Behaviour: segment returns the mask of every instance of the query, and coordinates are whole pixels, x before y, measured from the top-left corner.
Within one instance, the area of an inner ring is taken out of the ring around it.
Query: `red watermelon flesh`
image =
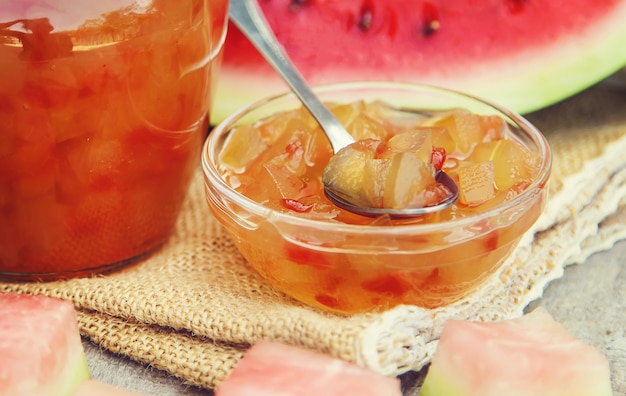
[[[448,320],[444,325],[437,348],[421,390],[420,396],[536,396],[612,396],[608,359],[596,349],[581,342],[554,320],[546,310],[541,307],[520,318],[492,323],[452,320]]]
[[[40,395],[51,396],[70,395],[81,382],[89,378],[89,373],[81,341],[73,305],[67,301],[39,295],[0,294],[0,394],[14,396],[29,396]]]
[[[275,342],[260,341],[249,349],[228,377],[216,389],[215,396],[277,396],[316,396],[320,395],[331,396],[357,395],[362,396],[401,396],[400,381],[396,378],[383,376],[360,366],[319,353]]]
[[[389,80],[433,84],[472,93],[523,113],[544,107],[578,92],[618,70],[626,64],[626,1],[619,0],[332,0],[260,0],[259,4],[278,39],[309,83],[316,85],[343,81],[366,80]],[[220,120],[244,104],[272,94],[287,91],[287,87],[234,25],[230,25],[224,50],[224,58],[213,110],[213,123]]]

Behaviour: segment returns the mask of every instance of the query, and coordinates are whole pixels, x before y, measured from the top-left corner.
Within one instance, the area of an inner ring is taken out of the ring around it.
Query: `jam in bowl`
[[[383,310],[403,303],[433,309],[460,300],[498,270],[542,212],[546,198],[551,162],[549,144],[541,133],[519,115],[465,94],[433,87],[398,83],[369,82],[340,84],[316,88],[316,92],[361,144],[355,162],[348,161],[335,170],[348,187],[365,198],[387,199],[383,188],[391,188],[395,197],[405,194],[418,194],[404,184],[419,170],[394,169],[395,148],[412,147],[422,155],[425,169],[434,166],[440,167],[454,179],[460,190],[459,201],[445,210],[411,218],[367,217],[345,211],[331,203],[323,193],[322,174],[333,154],[329,143],[310,115],[292,94],[269,98],[240,110],[217,126],[208,137],[202,156],[208,204],[214,214],[232,236],[233,241],[252,267],[277,289],[310,306],[339,313],[354,313]],[[385,172],[389,178],[384,186],[376,182],[380,172]],[[434,194],[426,184],[424,195]]]

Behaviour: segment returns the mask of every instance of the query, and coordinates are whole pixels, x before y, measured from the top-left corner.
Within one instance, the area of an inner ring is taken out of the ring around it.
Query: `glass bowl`
[[[205,142],[202,159],[208,205],[219,222],[228,230],[236,246],[252,267],[277,289],[310,306],[339,313],[355,313],[384,310],[400,304],[408,304],[429,308],[440,307],[459,300],[478,287],[500,267],[541,213],[545,203],[551,164],[551,152],[546,139],[536,128],[519,115],[470,95],[429,86],[381,82],[356,82],[317,87],[316,91],[324,102],[342,103],[382,101],[415,113],[429,114],[461,108],[477,114],[500,116],[508,126],[507,138],[516,141],[537,155],[539,162],[538,168],[523,190],[513,197],[492,204],[477,214],[470,207],[463,218],[454,218],[442,213],[395,223],[347,216],[348,222],[303,216],[296,211],[282,210],[249,198],[232,187],[220,154],[234,127],[253,123],[284,111],[301,108],[301,104],[293,94],[287,94],[269,98],[243,108],[216,126]],[[269,179],[258,178],[259,188]],[[457,203],[450,211],[460,210]],[[255,139],[249,139],[251,148]]]

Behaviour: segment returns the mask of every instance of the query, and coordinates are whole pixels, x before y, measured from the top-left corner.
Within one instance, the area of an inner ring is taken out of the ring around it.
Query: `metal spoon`
[[[327,137],[335,154],[343,148],[356,141],[345,128],[312,91],[288,57],[275,37],[255,0],[231,0],[229,7],[229,18],[244,34],[288,85],[320,125]],[[458,187],[452,178],[443,171],[437,171],[436,180],[444,185],[451,193],[448,197],[435,205],[423,207],[398,209],[366,207],[354,204],[341,197],[326,185],[325,194],[336,205],[346,210],[362,215],[373,217],[387,214],[394,218],[411,217],[442,210],[450,206],[458,199],[459,193]]]

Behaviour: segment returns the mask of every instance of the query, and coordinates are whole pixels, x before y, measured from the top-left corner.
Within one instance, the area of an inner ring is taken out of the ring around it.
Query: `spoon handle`
[[[334,154],[342,148],[354,142],[354,139],[337,119],[315,95],[287,56],[275,37],[255,0],[231,0],[229,7],[229,16],[231,20],[260,52],[268,62],[284,80],[325,131],[331,144]]]

